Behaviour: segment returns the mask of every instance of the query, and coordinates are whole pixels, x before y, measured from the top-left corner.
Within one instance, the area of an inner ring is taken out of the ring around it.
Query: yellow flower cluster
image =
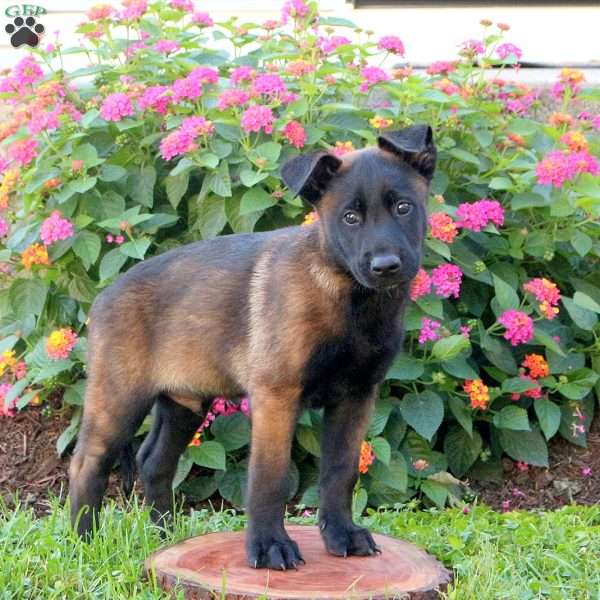
[[[45,246],[39,243],[34,243],[24,250],[21,257],[22,263],[26,269],[30,269],[34,264],[45,265],[51,264],[50,263],[47,250]]]

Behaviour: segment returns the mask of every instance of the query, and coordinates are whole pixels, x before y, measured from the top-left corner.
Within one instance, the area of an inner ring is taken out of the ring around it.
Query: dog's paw
[[[332,555],[346,557],[351,555],[362,556],[369,556],[381,553],[371,534],[367,529],[358,527],[352,523],[341,524],[325,520],[320,523],[321,534],[328,552]]]
[[[21,17],[16,17],[11,24],[6,25],[5,30],[11,36],[10,40],[13,47],[17,48],[25,44],[35,48],[39,43],[41,35],[45,32],[45,28],[41,23],[37,23],[34,17],[29,16],[25,20]]]
[[[249,537],[246,543],[247,558],[249,566],[256,568],[266,568],[279,570],[296,569],[301,564],[305,562],[299,550],[297,543],[285,534],[254,535]]]

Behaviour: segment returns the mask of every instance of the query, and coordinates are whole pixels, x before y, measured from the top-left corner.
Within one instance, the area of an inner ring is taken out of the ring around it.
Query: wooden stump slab
[[[263,597],[281,600],[388,599],[398,598],[422,600],[439,598],[438,590],[444,589],[451,578],[450,572],[434,558],[416,546],[384,535],[374,534],[375,540],[383,554],[371,557],[333,557],[326,552],[317,527],[287,525],[286,530],[299,545],[306,563],[297,570],[280,571],[264,569],[256,570],[247,566],[244,547],[245,531],[214,533],[187,539],[173,546],[157,551],[146,560],[146,570],[155,574],[162,587],[168,590],[178,583],[184,588],[188,599],[224,598],[230,600],[247,600]]]

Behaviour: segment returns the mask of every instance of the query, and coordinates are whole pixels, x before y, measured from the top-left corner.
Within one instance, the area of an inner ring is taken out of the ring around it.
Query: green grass
[[[484,507],[476,507],[468,516],[457,510],[416,511],[409,508],[376,512],[363,519],[363,524],[378,532],[390,534],[421,545],[454,570],[455,579],[446,596],[452,600],[484,600],[546,598],[559,600],[600,599],[600,507],[571,506],[555,512],[499,514]],[[87,544],[78,540],[69,529],[67,511],[55,502],[51,516],[37,519],[30,510],[13,510],[0,506],[0,599],[75,599],[98,598],[146,600],[164,598],[155,582],[142,579],[141,574],[144,559],[162,544],[157,528],[151,524],[146,510],[134,502],[124,511],[111,502],[104,510],[101,529],[92,542]],[[234,513],[203,510],[187,516],[179,516],[165,543],[210,531],[238,529],[244,525],[244,517]],[[308,519],[291,519],[296,522],[309,523]],[[170,598],[184,598],[179,592]]]

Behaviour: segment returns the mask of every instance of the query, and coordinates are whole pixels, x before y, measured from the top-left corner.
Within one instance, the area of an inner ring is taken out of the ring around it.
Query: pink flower
[[[560,311],[557,306],[561,298],[560,290],[555,283],[545,278],[535,278],[523,285],[524,290],[534,295],[539,304],[539,310],[547,319],[551,320],[555,318]]]
[[[123,235],[117,235],[114,240],[117,245],[120,245],[124,243],[125,239]]]
[[[235,68],[231,73],[230,76],[231,81],[235,86],[242,82],[248,81],[252,81],[256,75],[256,71],[248,66],[243,66]]]
[[[411,300],[414,301],[430,293],[431,289],[431,279],[427,272],[422,268],[420,268],[416,276],[413,280],[411,284],[409,295]]]
[[[424,344],[428,341],[435,341],[441,338],[438,332],[441,326],[439,322],[426,317],[423,318],[420,332],[418,340],[419,344]]]
[[[117,92],[109,95],[104,100],[100,109],[100,113],[103,119],[107,121],[121,121],[124,117],[133,116],[134,110],[130,99],[126,94]]]
[[[308,137],[307,133],[303,127],[298,121],[292,120],[286,124],[283,130],[283,134],[291,145],[297,148],[302,148],[305,144]]]
[[[53,211],[50,217],[44,220],[41,226],[40,237],[45,245],[48,246],[55,242],[67,239],[73,236],[74,232],[73,224],[67,219],[63,218],[59,211]]]
[[[303,60],[296,60],[288,63],[285,69],[285,72],[296,77],[300,77],[311,72],[315,71],[315,65],[307,61]]]
[[[470,338],[470,334],[472,329],[472,327],[468,325],[462,325],[464,326],[460,326],[459,330],[462,335],[468,339]]]
[[[582,476],[587,477],[591,477],[592,475],[592,468],[588,466],[589,467],[582,467],[581,472]]]
[[[201,135],[212,135],[214,132],[214,128],[213,124],[202,116],[192,116],[183,120],[181,124],[181,131],[190,133],[195,138]]]
[[[13,72],[16,84],[20,87],[33,84],[43,78],[43,72],[41,68],[33,57],[29,55],[27,55],[15,65]]]
[[[248,397],[243,397],[240,402],[240,410],[244,415],[249,416],[250,412],[250,406]]]
[[[504,223],[504,210],[498,201],[487,199],[483,199],[473,203],[460,203],[455,214],[459,219],[456,226],[478,232],[487,226],[490,222],[501,227]]]
[[[74,331],[67,327],[53,331],[47,339],[46,342],[46,351],[49,357],[54,360],[67,359],[77,342],[78,336]]]
[[[96,21],[106,19],[111,16],[114,10],[112,6],[104,4],[99,4],[92,7],[87,11],[86,15],[89,21]]]
[[[125,20],[135,20],[140,18],[147,10],[147,0],[122,0],[122,3],[125,8],[120,14],[120,17]]]
[[[170,0],[170,7],[177,9],[187,12],[193,12],[194,6],[192,0]]]
[[[246,91],[238,89],[233,88],[229,89],[225,89],[218,98],[217,108],[221,111],[227,110],[229,108],[237,106],[241,106],[249,100],[250,96]]]
[[[62,109],[62,107],[59,103],[53,110],[49,111],[33,109],[31,117],[28,126],[29,131],[32,135],[36,135],[42,131],[59,128],[60,124],[59,119]]]
[[[253,82],[253,90],[255,93],[262,94],[272,97],[276,97],[288,91],[284,81],[279,75],[266,73],[268,74],[259,74]]]
[[[478,40],[471,39],[462,43],[461,47],[463,52],[463,53],[477,55],[485,53],[485,48],[482,42]]]
[[[538,183],[545,185],[552,185],[555,187],[561,187],[564,182],[572,180],[580,173],[589,173],[593,175],[600,175],[600,165],[597,159],[586,151],[583,150],[578,152],[567,153],[559,151],[553,151],[547,154],[542,161],[537,164],[536,168],[536,172]]]
[[[431,280],[438,296],[445,298],[452,296],[458,299],[460,292],[460,288],[462,280],[463,274],[462,270],[457,265],[451,264],[442,264],[432,270],[431,276]]]
[[[527,472],[529,469],[529,465],[526,463],[521,461],[517,461],[515,464],[516,469],[521,472]]]
[[[352,42],[350,39],[344,36],[332,36],[328,38],[319,37],[317,41],[317,45],[320,50],[325,54],[330,54],[336,51],[338,47],[351,44]]]
[[[283,23],[286,24],[290,16],[295,19],[298,18],[303,18],[307,16],[309,12],[309,8],[307,4],[302,0],[287,0],[282,8],[281,17]]]
[[[8,235],[9,227],[8,221],[4,218],[0,217],[0,237],[4,237]]]
[[[214,21],[213,20],[208,13],[199,11],[193,13],[191,18],[192,22],[202,27],[210,27],[214,25]]]
[[[439,212],[430,214],[429,221],[431,236],[450,244],[453,242],[458,232],[456,224],[450,216],[445,213]]]
[[[179,43],[173,40],[163,39],[157,42],[154,46],[154,51],[164,54],[169,54],[178,51],[180,47]]]
[[[26,138],[12,143],[8,150],[9,157],[21,166],[26,166],[30,164],[37,155],[38,143],[34,138]]]
[[[361,92],[367,92],[370,87],[384,81],[388,81],[390,77],[384,70],[378,67],[370,66],[362,68],[361,75],[363,78],[363,82],[361,83],[359,88]]]
[[[77,160],[73,160],[71,164],[71,168],[73,172],[77,172],[81,171],[84,167],[84,161],[79,159],[75,159]]]
[[[172,102],[172,97],[170,93],[170,89],[166,86],[158,85],[156,86],[152,86],[147,88],[138,100],[138,107],[142,110],[150,109],[162,115],[166,114],[168,108]]]
[[[447,74],[457,69],[454,63],[446,61],[438,61],[433,63],[427,68],[426,72],[431,75],[443,74]]]
[[[202,85],[200,80],[188,77],[176,80],[173,84],[172,88],[173,94],[173,102],[179,102],[184,99],[195,100],[200,97],[203,93]]]
[[[272,133],[273,128],[274,116],[271,108],[260,105],[254,105],[246,109],[242,116],[240,125],[245,132],[259,132],[261,129],[268,134]]]
[[[514,346],[529,342],[533,337],[533,320],[526,314],[521,311],[513,310],[507,310],[498,318],[498,322],[504,326],[506,330],[503,336],[506,339]]]
[[[510,510],[510,500],[503,500],[501,504],[502,510],[502,512],[509,512]]]
[[[212,68],[208,67],[196,67],[189,73],[188,77],[192,79],[197,79],[203,84],[214,84],[218,83],[219,77],[218,71]]]
[[[17,399],[14,399],[7,407],[5,404],[5,398],[11,389],[12,385],[8,383],[0,384],[0,416],[9,417],[14,417],[16,413],[16,403]]]
[[[405,50],[403,43],[399,37],[391,35],[381,37],[378,43],[377,47],[382,50],[384,50],[393,54],[404,56]]]
[[[190,132],[186,132],[179,130],[175,130],[164,138],[162,140],[160,144],[160,153],[163,158],[168,161],[177,156],[196,150],[198,147],[193,136]]]
[[[509,43],[503,43],[496,48],[496,53],[499,59],[503,60],[512,55],[518,60],[522,57],[522,50],[513,44]]]

